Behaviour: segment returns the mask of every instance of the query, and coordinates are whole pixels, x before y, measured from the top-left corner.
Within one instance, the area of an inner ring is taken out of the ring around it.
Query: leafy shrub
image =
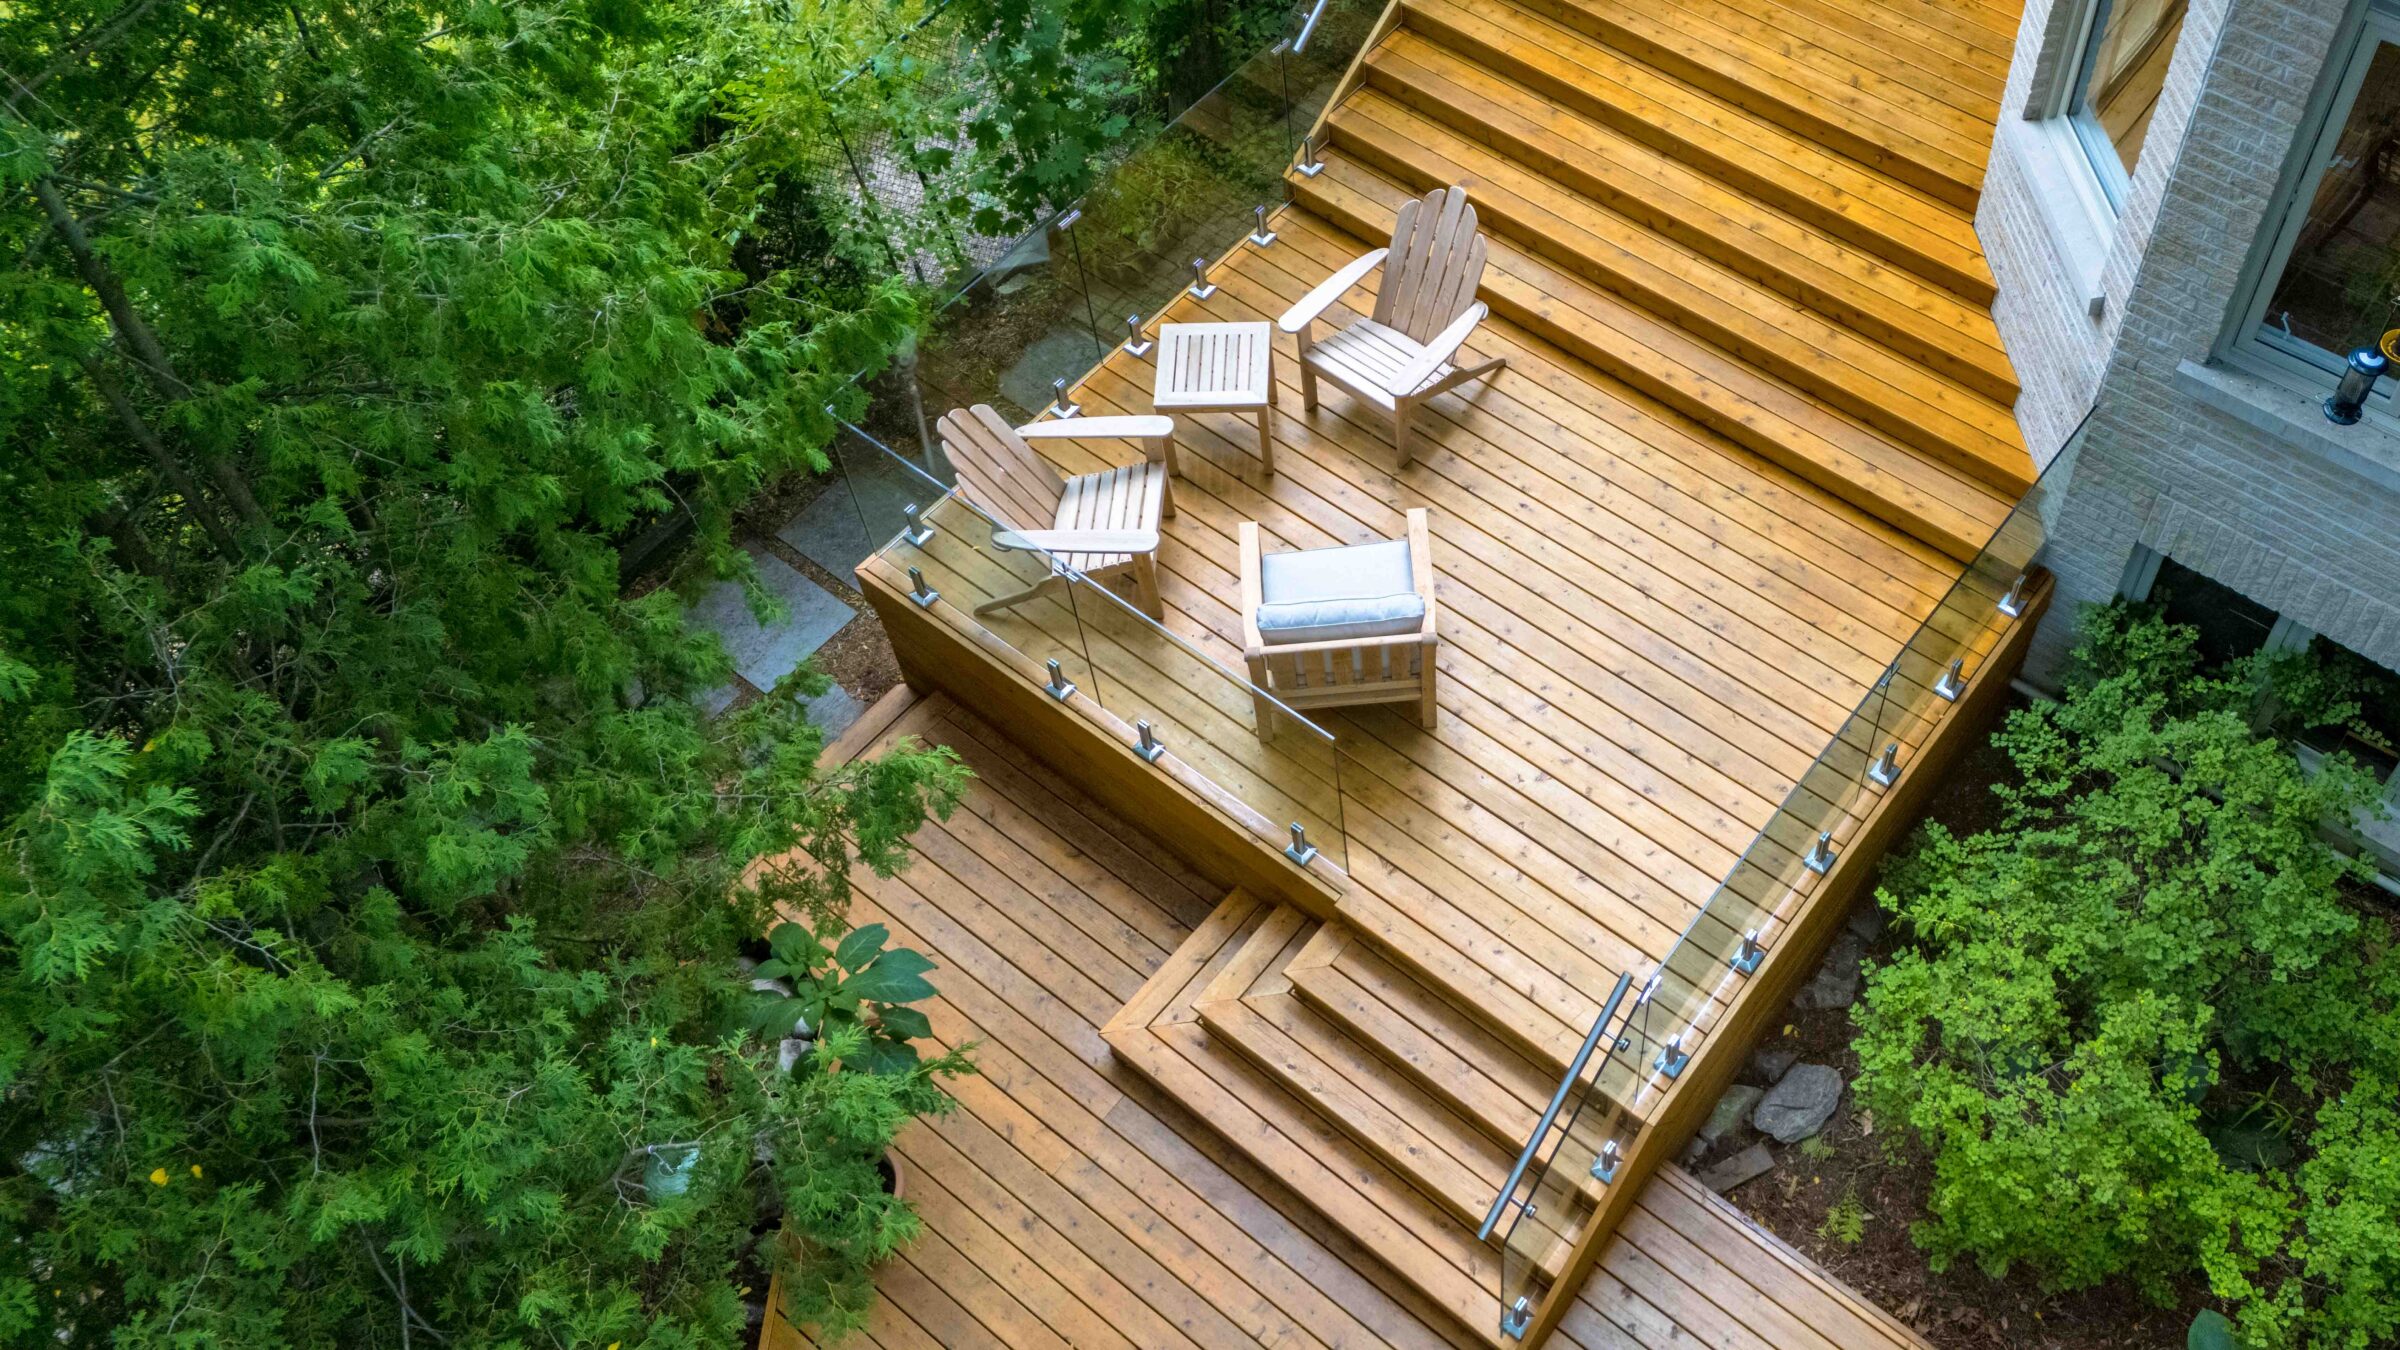
[[[2023,1264],[2060,1289],[2124,1280],[2159,1300],[2195,1273],[2232,1309],[2248,1344],[2362,1347],[2400,1333],[2400,1104],[2400,971],[2389,921],[2360,902],[2365,866],[2328,845],[2325,826],[2371,807],[2377,787],[2343,759],[2312,773],[2256,719],[2277,663],[2203,671],[2190,632],[2123,605],[2090,612],[2063,702],[2014,712],[1997,736],[2017,775],[1999,787],[2000,824],[1967,838],[1930,823],[1890,866],[1879,899],[1913,941],[1870,972],[1857,1010],[1860,1106],[1905,1126],[1934,1162],[1928,1217],[1913,1232],[1938,1267],[1969,1257],[1995,1276]],[[2289,1121],[2298,1165],[2268,1166],[2257,1133]]]

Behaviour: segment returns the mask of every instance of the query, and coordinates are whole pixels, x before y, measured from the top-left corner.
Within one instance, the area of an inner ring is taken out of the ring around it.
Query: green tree
[[[2329,844],[2326,827],[2370,805],[2376,786],[2344,759],[2311,773],[2256,717],[2273,663],[2204,671],[2190,632],[2124,606],[2091,611],[2063,701],[2013,713],[1997,737],[2016,773],[1998,788],[2000,824],[1967,838],[1930,823],[1888,871],[1879,901],[1902,921],[1910,944],[1871,972],[1858,1008],[1859,1102],[1881,1119],[1902,1123],[1934,1162],[1929,1217],[1915,1232],[1938,1266],[1968,1256],[1996,1275],[2022,1263],[2062,1289],[2124,1279],[2160,1299],[2196,1271],[2231,1306],[2250,1344],[2367,1346],[2400,1330],[2400,1291],[2389,1237],[2400,1220],[2400,1108],[2390,1090],[2400,1052],[2400,972],[2389,923],[2357,899],[2367,866]]]
[[[688,513],[700,569],[739,574],[730,517],[765,482],[823,467],[824,409],[901,339],[916,309],[908,291],[806,224],[813,193],[774,138],[747,133],[713,3],[302,4],[31,0],[0,15],[0,350],[0,512],[0,1206],[0,1340],[42,1345],[725,1345],[740,1330],[739,1268],[761,1210],[794,1215],[809,1310],[837,1331],[862,1313],[866,1268],[914,1222],[872,1184],[873,1151],[908,1115],[939,1108],[953,1055],[862,1067],[855,1035],[832,1028],[785,1074],[735,956],[782,914],[839,944],[851,867],[898,868],[915,824],[953,801],[963,772],[949,755],[908,745],[869,763],[822,767],[792,686],[722,722],[704,722],[686,697],[727,677],[724,652],[686,632],[671,590],[625,599],[622,549],[667,517]]]

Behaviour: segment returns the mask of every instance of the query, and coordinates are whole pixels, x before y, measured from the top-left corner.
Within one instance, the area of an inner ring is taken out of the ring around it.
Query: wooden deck
[[[1815,1304],[1791,1326],[1743,1323],[1765,1276],[1710,1266],[1727,1247],[1673,1223],[1667,1165],[1953,751],[1993,713],[2026,631],[1984,596],[1942,603],[2031,480],[1971,216],[2016,15],[1999,0],[1401,0],[1323,119],[1324,171],[1294,176],[1271,246],[1237,245],[1160,322],[1270,320],[1386,234],[1398,204],[1439,185],[1466,184],[1491,238],[1487,322],[1461,360],[1506,357],[1505,370],[1420,410],[1414,462],[1400,467],[1384,417],[1333,389],[1303,414],[1290,347],[1280,350],[1271,474],[1243,417],[1179,417],[1180,471],[1157,559],[1167,637],[1087,593],[978,619],[975,604],[1024,585],[958,504],[936,539],[860,569],[911,680],[988,713],[1063,780],[1124,806],[1209,877],[1156,961],[1064,959],[1041,1004],[1088,1020],[1104,1081],[1185,1140],[1236,1179],[1271,1174],[1303,1208],[1220,1210],[1247,1241],[1305,1257],[1300,1280],[1355,1314],[1419,1318],[1427,1334],[1509,1350],[1498,1312],[1522,1290],[1539,1300],[1529,1345],[1554,1331],[1578,1343],[1877,1344]],[[1382,709],[1323,716],[1339,752],[1303,736],[1260,737],[1248,692],[1209,664],[1238,667],[1237,528],[1258,521],[1270,551],[1396,538],[1415,507],[1430,510],[1441,645],[1434,726]],[[1618,1185],[1564,1181],[1508,1255],[1475,1237],[1477,1220],[1620,974],[1641,980],[1672,955],[1681,981],[1601,1071],[1592,1129],[1628,1148]],[[1247,1336],[1408,1339],[1387,1326],[1321,1318],[1295,1285],[1234,1294]],[[1150,412],[1154,368],[1119,349],[1074,391],[1089,414]],[[1890,690],[1916,714],[1861,732],[1851,716],[1929,620],[1948,647],[1901,663]],[[1333,887],[1295,883],[1277,850],[1284,821],[1302,821],[1346,870]],[[1045,440],[1042,452],[1067,474],[1103,469],[1126,450]],[[1923,693],[1953,649],[1978,678],[1956,704]],[[1868,788],[1863,759],[1888,740],[1901,746],[1898,788]],[[1766,960],[1746,977],[1728,973],[1731,940],[1762,930]],[[1657,1041],[1681,1032],[1693,1059],[1681,1076],[1651,1071]],[[1063,702],[1034,692],[1053,654],[1079,689]],[[1840,853],[1821,878],[1797,862],[1820,829]],[[1157,765],[1124,746],[1137,718],[1167,742]],[[1765,869],[1710,897],[1753,845]],[[1858,758],[1838,773],[1816,767],[1837,742]],[[912,566],[942,598],[905,599]]]
[[[919,835],[920,858],[896,881],[865,880],[856,918],[891,923],[897,940],[931,955],[941,996],[928,1011],[943,1044],[974,1043],[982,1074],[956,1084],[957,1112],[910,1128],[898,1146],[926,1235],[884,1268],[867,1346],[1367,1347],[1472,1344],[1456,1325],[1242,1154],[1111,1054],[1099,1030],[1174,954],[1223,897],[1089,797],[1053,783],[1044,765],[943,696],[913,703],[903,690],[875,713],[859,749],[905,734],[955,748],[977,775],[960,812]],[[1563,1346],[1872,1350],[1923,1343],[1676,1171],[1653,1181],[1561,1333]],[[808,1342],[778,1318],[771,1321],[765,1350],[787,1350]]]

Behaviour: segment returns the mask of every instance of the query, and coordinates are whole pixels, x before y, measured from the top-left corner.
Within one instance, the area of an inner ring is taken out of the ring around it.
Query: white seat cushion
[[[1260,559],[1262,603],[1256,617],[1261,639],[1272,644],[1341,641],[1409,634],[1421,629],[1425,612],[1425,599],[1415,593],[1408,541],[1393,541],[1266,555]]]

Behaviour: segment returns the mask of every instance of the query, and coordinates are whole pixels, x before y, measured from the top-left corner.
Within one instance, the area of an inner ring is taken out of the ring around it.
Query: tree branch
[[[33,190],[54,228],[67,245],[87,285],[99,296],[121,338],[131,346],[131,355],[163,397],[171,401],[189,397],[193,392],[175,371],[173,363],[152,330],[133,307],[125,289],[105,260],[99,257],[83,225],[70,210],[54,179],[46,174],[33,182]],[[210,457],[206,466],[238,516],[252,528],[264,528],[266,519],[239,473],[220,457]]]

